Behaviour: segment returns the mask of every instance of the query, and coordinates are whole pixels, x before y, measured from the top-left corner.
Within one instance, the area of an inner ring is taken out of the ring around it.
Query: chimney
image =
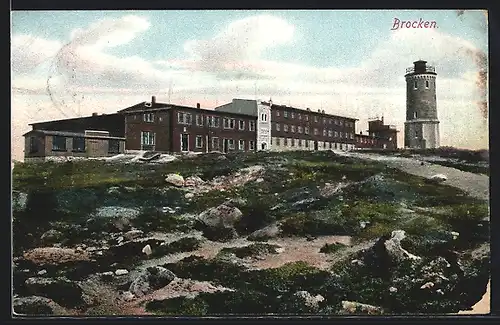
[[[325,110],[322,110],[322,113],[325,114]]]
[[[310,108],[306,108],[307,111],[310,111]]]
[[[152,96],[151,103],[154,105],[156,102],[156,96]]]
[[[93,112],[92,115],[93,116],[98,116],[98,113],[97,112]]]
[[[201,107],[200,103],[197,103],[196,106],[199,110]]]
[[[321,113],[321,111],[322,110],[318,109],[318,113]]]

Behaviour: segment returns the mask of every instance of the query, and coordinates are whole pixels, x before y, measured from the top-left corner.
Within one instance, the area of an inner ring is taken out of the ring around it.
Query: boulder
[[[383,314],[383,309],[380,307],[362,303],[350,301],[342,301],[342,307],[340,311],[340,314],[355,314],[360,315],[358,314],[371,315],[379,315]]]
[[[387,252],[393,261],[399,261],[407,259],[415,260],[420,261],[421,257],[414,255],[407,251],[401,246],[401,242],[406,236],[405,231],[401,230],[392,231],[391,236],[384,244]]]
[[[277,237],[280,233],[280,229],[277,223],[273,223],[261,229],[255,231],[247,237],[249,238],[247,239],[254,241],[265,240]]]
[[[168,174],[165,180],[166,182],[175,186],[180,187],[184,186],[185,184],[184,178],[180,175],[176,174]]]
[[[437,174],[433,175],[428,179],[434,182],[439,183],[443,182],[447,180],[447,176],[443,174]]]
[[[26,288],[30,294],[37,296],[41,296],[49,298],[53,300],[63,307],[73,308],[82,305],[84,301],[82,296],[83,292],[81,287],[75,282],[71,281],[64,277],[54,278],[49,278],[33,277],[27,279],[25,282]]]
[[[159,266],[152,266],[154,267],[149,267],[132,282],[130,286],[129,291],[137,297],[141,297],[153,291],[164,287],[174,280],[176,277],[174,273],[167,269]]]
[[[197,220],[201,222],[206,226],[212,228],[234,228],[235,224],[240,221],[243,215],[241,211],[237,207],[231,206],[224,204],[222,204],[216,207],[207,209],[197,217]]]
[[[14,313],[18,315],[41,316],[52,315],[56,314],[60,315],[65,313],[64,308],[48,298],[39,296],[30,296],[26,297],[19,297],[13,299],[13,309]]]
[[[63,239],[64,235],[63,233],[59,231],[54,229],[51,229],[42,234],[41,239],[42,244],[47,245],[48,245],[60,242]]]
[[[133,229],[123,234],[123,237],[128,240],[132,240],[141,237],[143,235],[143,231],[135,229]]]

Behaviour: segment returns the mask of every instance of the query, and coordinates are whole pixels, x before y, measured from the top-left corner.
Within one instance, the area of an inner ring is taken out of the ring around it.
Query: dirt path
[[[397,168],[407,173],[428,178],[436,174],[443,174],[448,177],[444,184],[458,188],[466,192],[473,197],[489,201],[489,176],[482,174],[476,174],[459,170],[451,167],[442,166],[425,161],[424,165],[421,164],[421,160],[414,158],[397,157],[357,152],[338,152],[347,156],[384,162],[387,166]],[[472,311],[460,311],[459,314],[488,314],[490,311],[490,282],[489,282],[484,295],[480,301],[474,305]]]
[[[448,179],[443,183],[463,190],[473,197],[485,200],[489,200],[489,176],[482,174],[476,174],[459,170],[454,168],[434,164],[426,161],[424,165],[420,165],[422,161],[415,158],[407,158],[401,157],[385,156],[374,154],[355,152],[346,152],[345,155],[365,159],[380,161],[391,167],[397,168],[410,174],[428,178],[436,174],[442,174],[446,175]]]

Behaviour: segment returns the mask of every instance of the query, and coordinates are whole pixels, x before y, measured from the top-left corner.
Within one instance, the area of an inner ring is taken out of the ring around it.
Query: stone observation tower
[[[440,146],[439,127],[439,121],[437,115],[436,90],[436,76],[435,67],[427,66],[425,61],[420,60],[415,62],[413,67],[407,68],[405,76],[407,91],[407,102],[404,141],[405,148],[425,149],[426,148],[437,148]]]

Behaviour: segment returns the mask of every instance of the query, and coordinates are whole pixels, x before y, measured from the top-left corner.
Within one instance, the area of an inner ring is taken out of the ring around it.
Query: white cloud
[[[11,65],[13,73],[18,74],[22,74],[32,72],[41,64],[54,56],[60,48],[62,44],[58,41],[48,40],[24,34],[16,35],[11,38]]]

